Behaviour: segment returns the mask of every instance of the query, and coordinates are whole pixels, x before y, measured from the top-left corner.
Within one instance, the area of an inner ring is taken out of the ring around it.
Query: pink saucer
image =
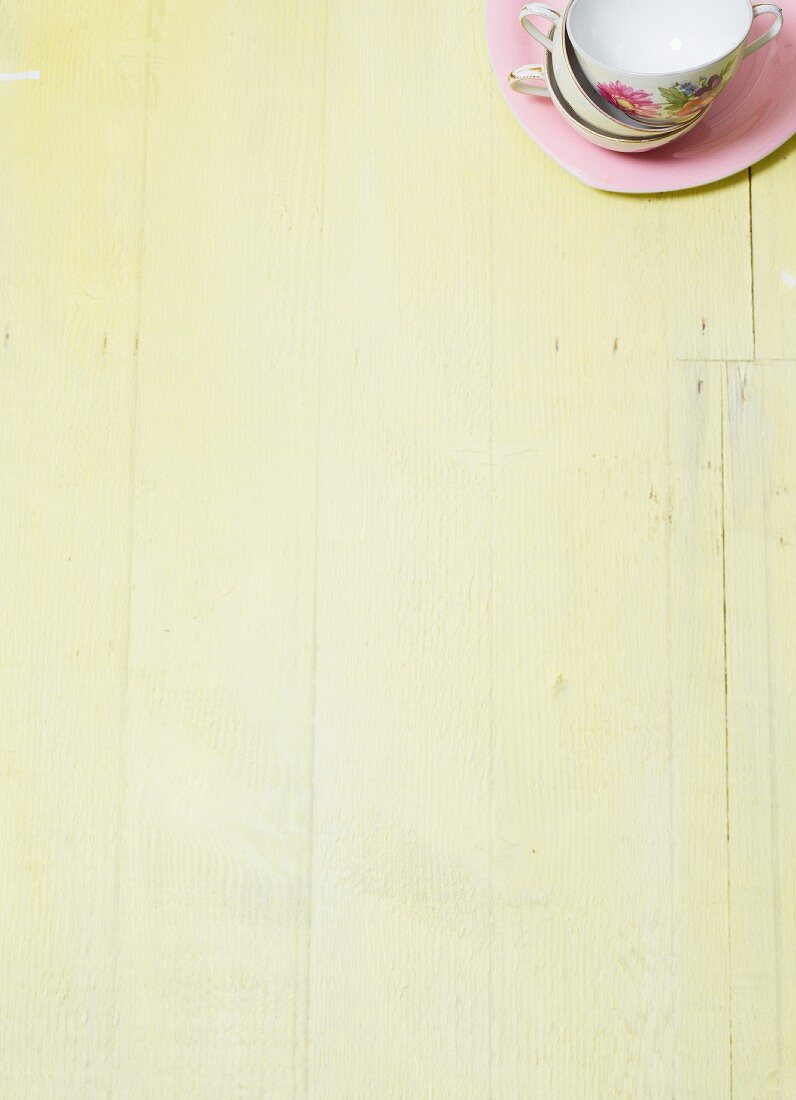
[[[721,95],[694,132],[663,148],[632,156],[600,149],[584,140],[566,122],[553,105],[544,98],[525,95],[509,90],[507,76],[514,67],[541,60],[541,47],[523,30],[517,17],[523,0],[487,0],[486,19],[488,45],[493,69],[509,106],[523,127],[548,154],[579,180],[598,189],[627,193],[648,193],[674,191],[710,183],[742,171],[777,149],[796,133],[796,0],[778,0],[784,14],[784,28],[774,42],[742,62],[728,89]]]

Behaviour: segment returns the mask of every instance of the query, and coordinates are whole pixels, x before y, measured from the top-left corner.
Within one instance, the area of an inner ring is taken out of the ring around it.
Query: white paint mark
[[[0,73],[0,82],[7,82],[25,80],[39,80],[41,76],[40,71],[24,71],[26,72],[10,73]]]
[[[796,289],[796,275],[795,275],[789,271],[781,271],[781,280],[784,286],[789,290]]]

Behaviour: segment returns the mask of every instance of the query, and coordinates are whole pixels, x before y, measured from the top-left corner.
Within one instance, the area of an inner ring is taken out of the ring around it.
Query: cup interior
[[[752,15],[749,0],[611,0],[573,0],[568,12],[567,25],[571,39],[577,49],[599,63],[625,72],[646,75],[675,73],[694,69],[719,59],[734,50],[748,35]]]

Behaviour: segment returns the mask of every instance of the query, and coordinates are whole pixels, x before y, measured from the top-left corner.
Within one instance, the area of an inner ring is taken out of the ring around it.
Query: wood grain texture
[[[40,1098],[579,1100],[789,1100],[796,1092],[796,862],[787,787],[794,773],[794,352],[788,252],[795,235],[790,151],[719,185],[677,196],[628,198],[591,192],[563,173],[515,125],[487,67],[481,1],[363,5],[331,0],[306,13],[284,0],[35,1],[4,12],[3,66],[43,70],[41,84],[0,86],[0,306],[0,902],[0,1095]]]
[[[796,824],[792,808],[791,785],[796,769],[793,725],[795,708],[796,622],[796,446],[792,422],[796,411],[796,363],[738,364],[727,369],[725,406],[728,669],[728,714],[731,863],[733,1076],[736,1096],[783,1098],[796,1095]]]
[[[651,364],[646,366],[565,364],[553,379],[543,369],[509,372],[495,400],[498,462],[495,485],[495,621],[494,968],[495,1094],[501,1096],[728,1096],[729,1070],[726,835],[721,537],[721,377],[713,364]],[[586,391],[591,414],[587,422],[577,414]]]
[[[323,65],[323,35],[298,36],[292,7],[241,2],[196,9],[187,5],[156,5],[152,24],[137,414],[130,674],[130,737],[121,879],[122,930],[118,999],[120,1041],[115,1088],[125,1096],[288,1096],[301,1085],[305,1065],[314,625],[320,259],[321,133],[323,120],[311,88],[296,92],[295,72]]]
[[[0,255],[2,315],[0,365],[0,617],[3,623],[0,650],[0,927],[0,1094],[9,1097],[106,1096],[115,1045],[114,986],[118,946],[117,861],[120,830],[119,776],[125,752],[124,690],[127,666],[130,524],[130,450],[143,124],[145,6],[47,2],[4,11],[3,60],[11,68],[42,69],[41,83],[3,84],[0,105],[3,132]]]
[[[434,12],[429,37],[420,34],[419,8],[363,7],[353,37],[348,5],[334,2],[329,7],[324,224],[324,360],[320,441],[318,643],[309,1085],[311,1096],[486,1096],[489,1089],[489,815],[490,385],[487,299],[490,208],[488,180],[489,85],[465,87],[441,118],[432,114],[445,18]],[[468,3],[457,48],[466,70],[479,65],[483,48],[479,4]]]
[[[752,169],[751,213],[753,230],[756,343],[755,355],[763,359],[792,359],[796,354],[796,220],[793,216],[793,195],[796,184],[796,137],[761,165]]]

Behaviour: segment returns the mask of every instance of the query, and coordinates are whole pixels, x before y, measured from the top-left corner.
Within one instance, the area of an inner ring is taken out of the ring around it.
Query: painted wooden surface
[[[320,4],[308,14],[285,1],[34,0],[4,8],[2,68],[42,70],[40,83],[0,84],[0,338],[0,934],[0,1094],[15,1098],[496,1098],[694,1100],[796,1098],[796,820],[793,809],[796,636],[796,225],[793,145],[731,181],[679,196],[626,198],[587,191],[531,145],[504,107],[487,66],[480,3]],[[440,74],[462,74],[454,94]]]

